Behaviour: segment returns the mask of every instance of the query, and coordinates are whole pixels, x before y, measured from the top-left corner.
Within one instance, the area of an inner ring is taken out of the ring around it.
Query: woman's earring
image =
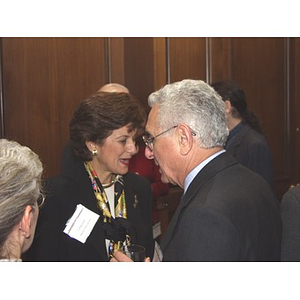
[[[92,155],[95,156],[96,156],[98,152],[96,151],[98,150],[92,150]]]

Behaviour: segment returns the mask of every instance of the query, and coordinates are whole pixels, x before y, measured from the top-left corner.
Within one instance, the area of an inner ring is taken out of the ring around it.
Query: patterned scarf
[[[104,223],[107,223],[115,225],[117,223],[114,221],[119,218],[127,219],[127,214],[125,198],[123,177],[121,175],[117,175],[115,179],[114,185],[115,193],[115,215],[116,219],[112,217],[108,200],[107,196],[103,187],[95,171],[90,162],[84,162],[84,165],[91,181],[93,190],[96,198],[99,210],[103,213],[103,219]],[[111,240],[109,247],[109,256],[116,250],[122,250],[124,245],[130,243],[130,239],[128,235],[126,235],[126,241]]]

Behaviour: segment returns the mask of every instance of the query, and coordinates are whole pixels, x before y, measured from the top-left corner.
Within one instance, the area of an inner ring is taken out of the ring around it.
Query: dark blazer
[[[278,202],[274,197],[266,181],[254,172],[241,165],[229,153],[223,153],[207,164],[194,179],[183,196],[166,232],[163,237],[161,245],[165,261],[280,261],[281,234],[281,222]]]
[[[281,261],[300,261],[300,186],[296,186],[290,188],[284,195],[282,199],[280,207],[283,226],[282,239],[282,244]]]
[[[260,133],[253,129],[247,124],[243,124],[242,128],[239,131],[232,141],[229,141],[226,147],[226,151],[231,154],[243,165],[250,169],[259,174],[266,179],[270,186],[272,191],[274,192],[273,171],[272,162],[272,158],[271,154],[266,138]]]
[[[64,173],[64,175],[47,180],[45,189],[47,193],[45,204],[41,209],[36,231],[35,239],[31,248],[25,256],[24,260],[35,261],[108,261],[103,224],[103,221],[99,218],[94,228],[84,244],[70,237],[63,232],[66,223],[73,214],[77,204],[82,204],[87,208],[99,214],[94,193],[92,189],[90,180],[82,162],[78,161],[71,166],[69,171]],[[127,210],[127,218],[131,223],[133,230],[132,242],[146,247],[146,255],[152,258],[154,249],[154,243],[152,235],[152,224],[151,219],[152,205],[151,186],[148,180],[138,175],[131,173],[124,175],[124,181]]]
[[[69,140],[65,146],[62,153],[61,160],[61,168],[62,172],[69,169],[75,162],[80,161],[81,161],[81,159],[75,155],[72,148],[71,141]]]

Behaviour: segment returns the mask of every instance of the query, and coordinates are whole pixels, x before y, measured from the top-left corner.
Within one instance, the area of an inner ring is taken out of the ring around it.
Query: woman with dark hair
[[[240,163],[259,174],[267,180],[274,193],[274,189],[272,159],[270,150],[262,129],[259,119],[253,112],[248,110],[245,93],[239,85],[232,81],[219,81],[211,85],[218,93],[222,98],[226,105],[226,109],[227,125],[230,132],[225,147],[226,151],[232,154]]]
[[[93,95],[81,102],[76,110],[70,123],[70,135],[71,143],[74,153],[79,159],[59,176],[47,181],[46,189],[48,193],[48,200],[41,212],[37,228],[37,234],[28,260],[45,261],[108,261],[112,251],[122,249],[127,243],[139,244],[145,247],[147,256],[153,258],[154,241],[152,235],[151,210],[152,206],[152,199],[151,186],[148,180],[136,174],[128,173],[129,160],[137,151],[135,141],[145,122],[145,112],[139,102],[128,93],[107,93],[101,92]]]

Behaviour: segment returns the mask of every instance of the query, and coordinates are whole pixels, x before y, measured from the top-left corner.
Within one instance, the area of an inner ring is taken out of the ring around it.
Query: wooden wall
[[[290,185],[300,183],[300,162],[298,156],[300,148],[299,92],[298,83],[300,79],[300,39],[295,38],[154,38],[2,38],[0,44],[1,62],[0,66],[2,71],[0,100],[1,104],[1,136],[16,140],[30,147],[39,154],[46,168],[46,177],[57,174],[60,170],[60,158],[62,150],[68,138],[68,125],[75,106],[86,96],[94,92],[107,82],[116,82],[126,85],[138,98],[146,104],[148,95],[165,84],[186,78],[202,79],[210,83],[217,80],[232,79],[239,83],[246,92],[249,108],[259,115],[272,151],[274,166],[276,192],[279,199]]]

